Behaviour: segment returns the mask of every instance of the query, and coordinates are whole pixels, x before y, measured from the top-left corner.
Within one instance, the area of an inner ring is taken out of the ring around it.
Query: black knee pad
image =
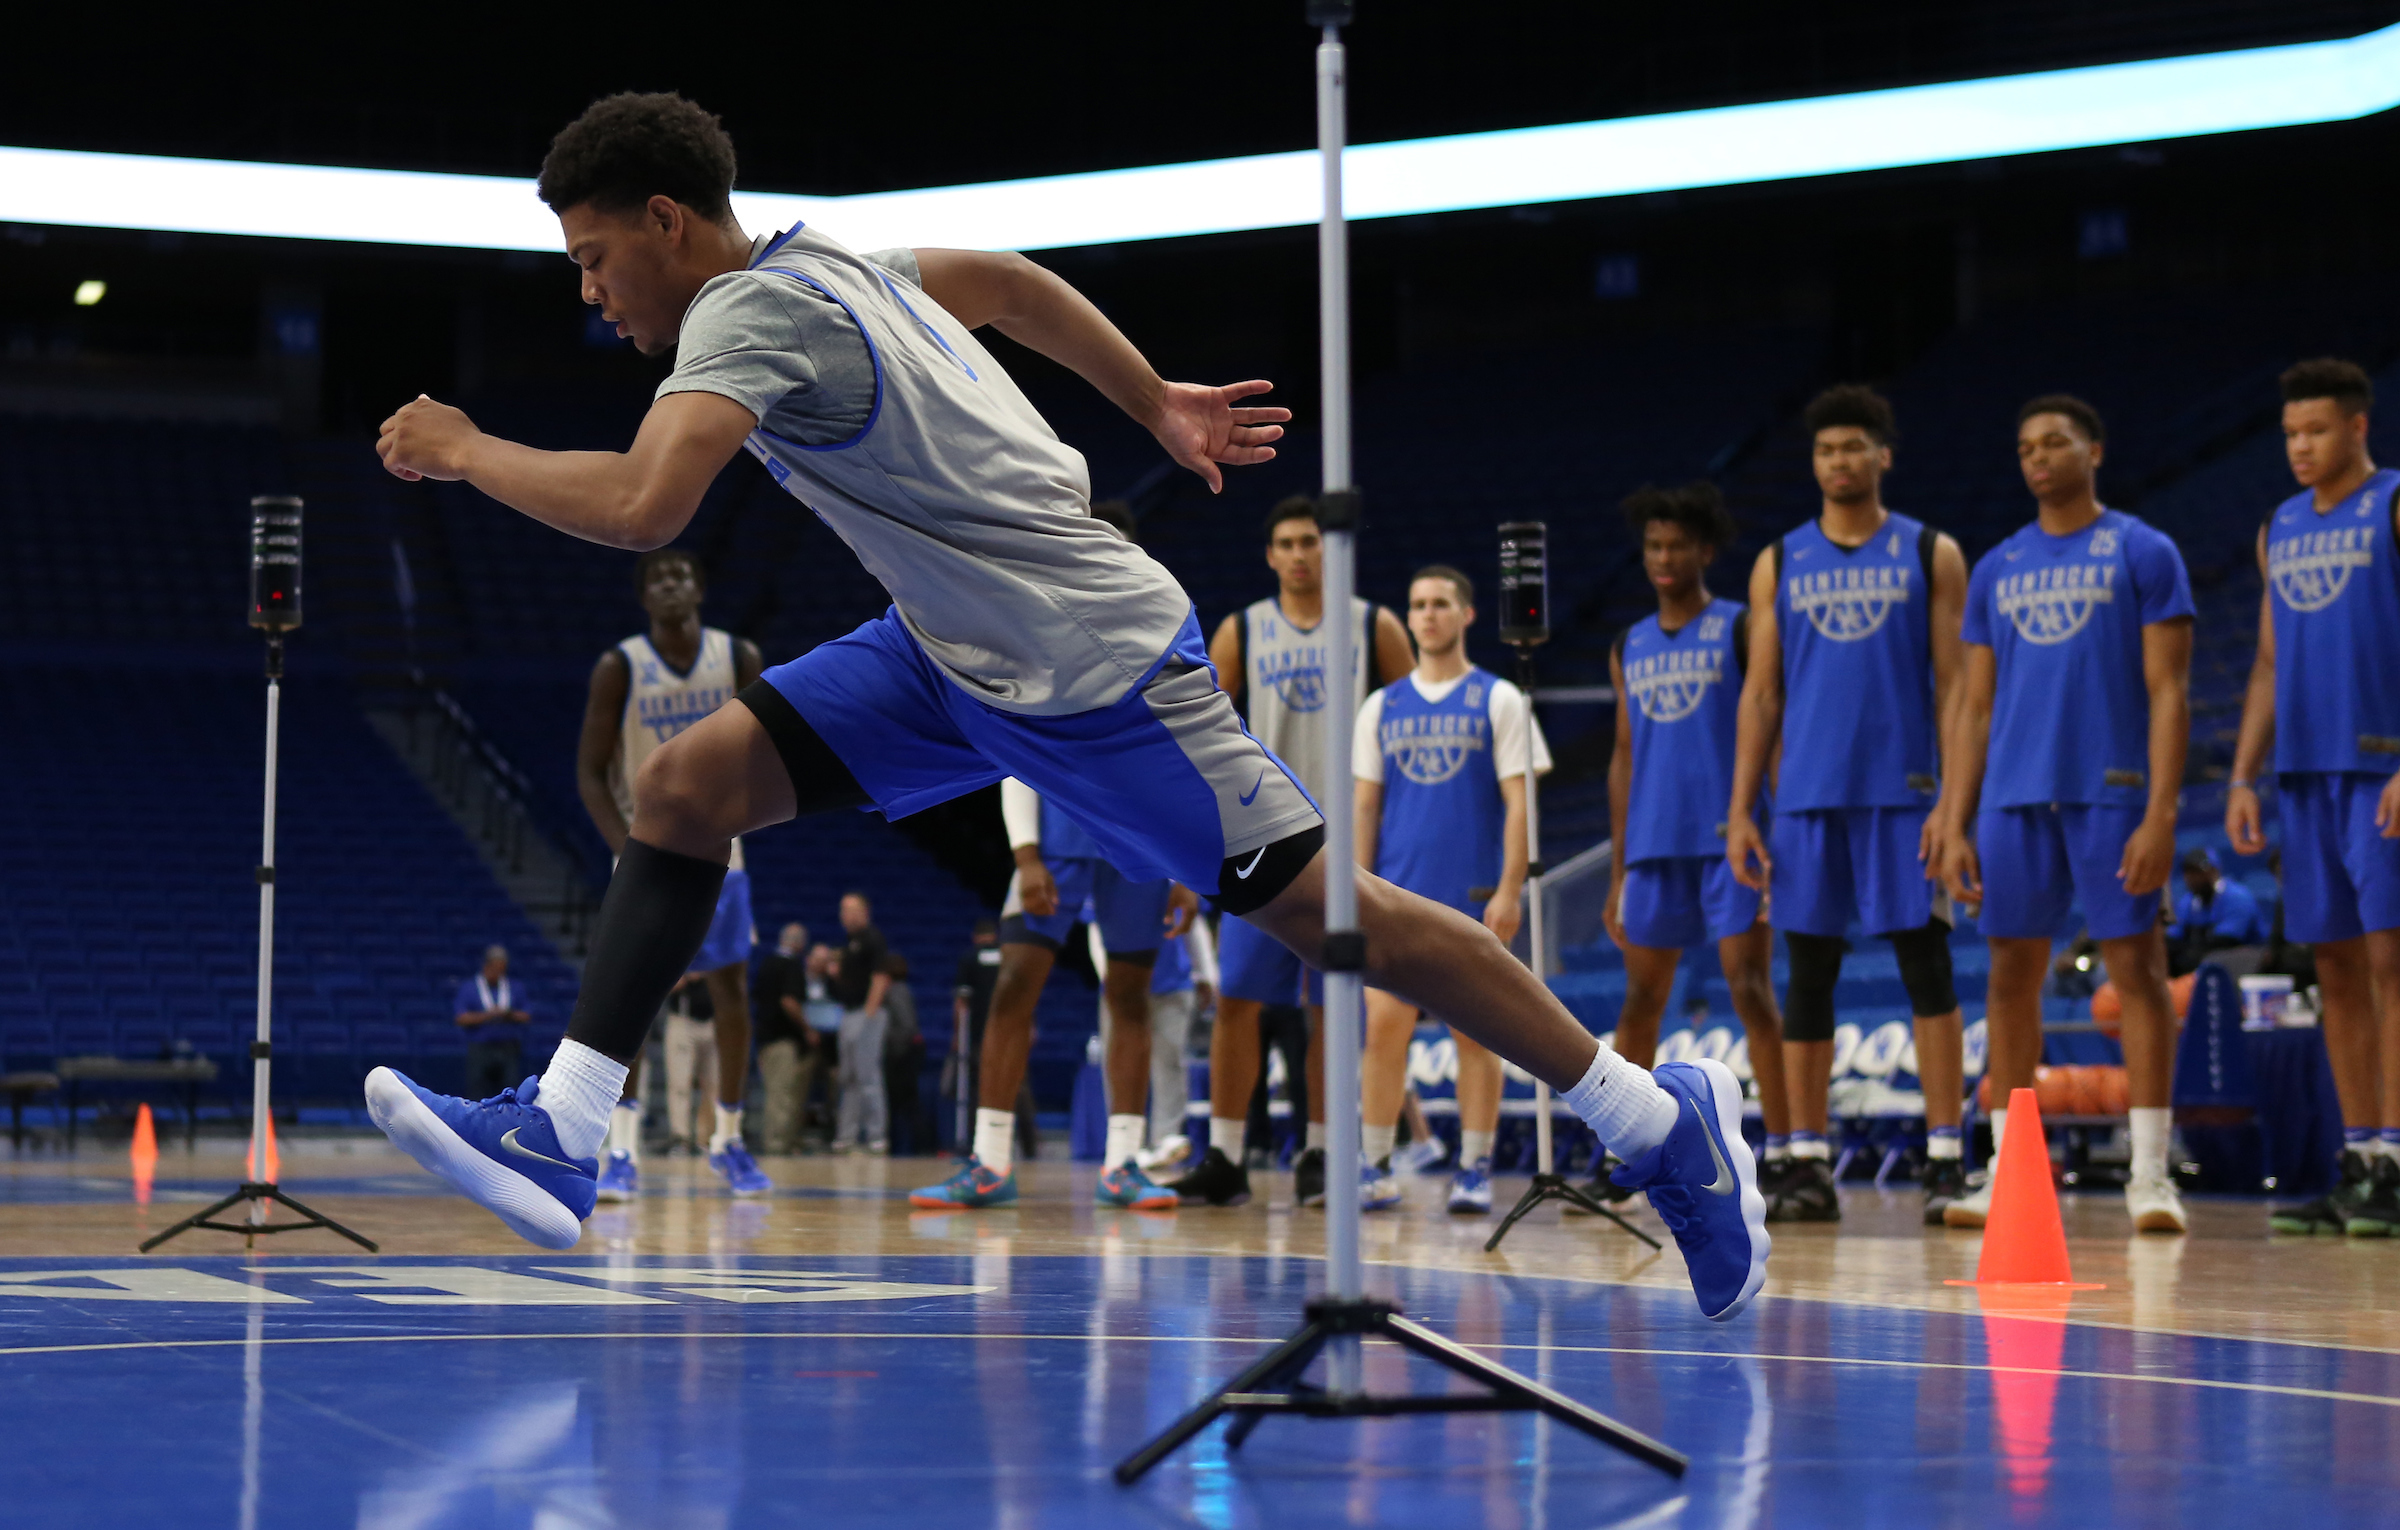
[[[1909,997],[1913,1016],[1924,1018],[1945,1015],[1958,1008],[1949,943],[1949,926],[1936,919],[1917,929],[1895,933],[1888,937],[1896,952],[1903,985]]]
[[[1833,998],[1848,945],[1845,939],[1785,931],[1783,935],[1789,958],[1789,972],[1783,1008],[1783,1037],[1789,1042],[1831,1042],[1836,1025]]]

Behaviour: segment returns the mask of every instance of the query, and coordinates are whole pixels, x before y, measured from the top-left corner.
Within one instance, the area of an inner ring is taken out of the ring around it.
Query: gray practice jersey
[[[1300,629],[1284,615],[1277,598],[1255,601],[1242,613],[1244,668],[1242,706],[1251,732],[1295,773],[1306,790],[1321,801],[1325,787],[1329,732],[1327,669],[1327,634],[1322,620],[1315,628]],[[1363,699],[1370,651],[1373,606],[1363,598],[1352,600],[1354,671],[1359,681],[1352,695]],[[1340,723],[1348,728],[1354,719],[1345,716]]]
[[[796,228],[754,254],[752,268],[712,279],[687,312],[675,372],[659,391],[707,390],[735,399],[761,418],[745,445],[780,483],[828,522],[890,593],[901,618],[935,664],[966,692],[1000,711],[1047,717],[1113,705],[1151,673],[1191,614],[1189,599],[1162,566],[1089,515],[1089,473],[968,330],[898,272],[861,257],[812,229]],[[865,416],[848,435],[818,440],[784,433],[786,401],[805,386],[820,394],[805,424],[826,424],[835,345],[822,338],[837,307],[864,344],[875,390]]]

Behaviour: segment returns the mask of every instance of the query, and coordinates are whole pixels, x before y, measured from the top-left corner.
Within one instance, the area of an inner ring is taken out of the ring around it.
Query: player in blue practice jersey
[[[1548,753],[1523,690],[1469,663],[1464,639],[1475,618],[1472,581],[1456,568],[1437,564],[1418,571],[1410,585],[1408,627],[1418,646],[1413,672],[1367,698],[1357,720],[1353,752],[1357,857],[1362,865],[1388,881],[1477,918],[1503,942],[1513,941],[1522,919],[1521,896],[1527,869],[1527,749],[1537,773],[1549,769]],[[1409,1043],[1421,1010],[1397,994],[1369,988],[1361,1084],[1362,1208],[1385,1209],[1399,1205],[1404,1193],[1389,1161],[1406,1090]],[[1469,1037],[1453,1030],[1461,1150],[1447,1205],[1453,1213],[1478,1214],[1491,1210],[1491,1156],[1504,1084],[1499,1059]]]
[[[690,550],[670,548],[647,553],[636,563],[635,584],[651,623],[646,634],[627,639],[602,653],[591,674],[576,760],[579,795],[612,854],[621,852],[634,811],[633,782],[650,753],[723,705],[760,675],[763,661],[756,643],[701,624],[706,572]],[[749,883],[737,841],[708,937],[694,960],[694,970],[705,973],[712,1008],[716,1060],[715,1125],[706,1148],[708,1162],[740,1196],[769,1194],[773,1184],[753,1161],[743,1140],[743,1108],[751,1062],[748,962],[754,940]],[[638,1192],[642,1118],[639,1058],[629,1068],[621,1102],[611,1118],[606,1158],[597,1193],[602,1201],[629,1202]]]
[[[2190,719],[2188,684],[2194,610],[2183,562],[2170,539],[2140,520],[2100,505],[2093,488],[2104,451],[2104,424],[2088,403],[2063,394],[2028,401],[2018,413],[2017,456],[2039,516],[1977,563],[1962,624],[1966,661],[1949,724],[1945,879],[1952,897],[1979,908],[1978,922],[1990,945],[1988,1076],[1995,1149],[2005,1128],[2009,1090],[2032,1086],[2042,1050],[2041,993],[2055,939],[2078,907],[2123,1001],[2122,1039],[2130,1089],[2132,1157],[2125,1198],[2137,1232],[2182,1233],[2186,1217],[2168,1173],[2169,1100],[2175,1033],[2159,894],[2173,868],[2177,811]],[[1995,1187],[1990,1182],[1945,1209],[1948,1226],[1982,1228]]]
[[[1941,786],[1938,729],[1957,669],[1967,569],[1956,541],[1882,505],[1879,484],[1890,468],[1895,430],[1889,403],[1865,386],[1840,386],[1822,392],[1805,411],[1822,514],[1769,547],[1755,563],[1749,598],[1751,653],[1740,704],[1725,855],[1742,885],[1769,893],[1771,924],[1784,934],[1791,964],[1782,1015],[1793,1112],[1792,1159],[1777,1213],[1798,1220],[1839,1219],[1825,1136],[1835,1020],[1833,999],[1851,924],[1892,941],[1911,1008],[1928,1131],[1924,1216],[1931,1226],[1965,1189],[1958,1130],[1963,1110],[1962,1024],[1950,966],[1948,910],[1936,884],[1945,816],[1935,811]],[[1771,850],[1755,815],[1776,759]]]
[[[2239,735],[2225,826],[2237,852],[2253,855],[2264,849],[2257,778],[2271,767],[2280,796],[2285,936],[2313,947],[2322,1001],[2323,1029],[2346,1127],[2341,1183],[2331,1195],[2271,1219],[2276,1231],[2400,1235],[2400,560],[2393,543],[2400,530],[2400,472],[2377,469],[2367,450],[2373,387],[2363,370],[2346,360],[2322,359],[2297,364],[2282,376],[2286,456],[2302,491],[2275,509],[2260,530],[2256,552],[2265,581],[2257,651]]]
[[[1021,255],[935,250],[853,251],[814,227],[754,237],[734,217],[734,147],[715,118],[681,96],[624,94],[597,102],[554,141],[538,182],[590,301],[646,354],[676,357],[628,451],[547,452],[484,434],[460,410],[420,397],[383,422],[376,450],[397,477],[460,480],[561,532],[610,545],[653,549],[683,530],[722,468],[743,449],[852,548],[894,599],[887,613],[778,667],[653,754],[635,781],[633,823],[601,908],[569,1032],[544,1074],[480,1104],[438,1095],[383,1067],[364,1082],[370,1114],[394,1142],[537,1245],[572,1247],[591,1208],[607,1120],[661,1002],[706,937],[734,838],[809,813],[874,807],[895,819],[1015,776],[1069,816],[1127,877],[1171,877],[1321,966],[1327,922],[1322,814],[1281,760],[1246,730],[1212,670],[1190,599],[1162,565],[1091,517],[1088,466],[1051,428],[973,331],[989,324],[1090,380],[1214,490],[1226,465],[1267,461],[1289,412],[1248,402],[1270,386],[1167,383],[1089,300]],[[1362,978],[1431,1007],[1553,1086],[1616,1152],[1682,1246],[1698,1304],[1710,1318],[1731,1317],[1763,1286],[1769,1243],[1731,1071],[1709,1060],[1643,1072],[1596,1043],[1549,990],[1476,921],[1364,873],[1356,878]]]
[[[1620,698],[1608,780],[1614,857],[1605,923],[1626,957],[1627,989],[1616,1027],[1616,1049],[1628,1059],[1644,1063],[1655,1056],[1660,1025],[1683,949],[1713,940],[1745,1035],[1765,1127],[1767,1175],[1771,1196],[1786,1172],[1790,1115],[1781,1024],[1771,981],[1772,939],[1758,892],[1737,882],[1724,854],[1739,701],[1748,635],[1747,607],[1711,595],[1704,572],[1736,530],[1715,485],[1703,481],[1672,491],[1646,487],[1625,499],[1621,508],[1642,549],[1645,568],[1660,609],[1621,636],[1611,654],[1612,681]],[[1611,1185],[1595,1185],[1596,1193],[1623,1195]]]

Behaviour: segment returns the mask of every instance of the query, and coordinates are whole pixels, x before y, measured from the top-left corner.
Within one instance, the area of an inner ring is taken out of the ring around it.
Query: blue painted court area
[[[1257,1525],[1526,1526],[2073,1524],[2207,1526],[2391,1524],[2400,1483],[2400,1356],[2125,1332],[2019,1317],[1946,1315],[1775,1299],[1721,1330],[1699,1321],[1681,1293],[1490,1276],[1379,1269],[1371,1277],[1432,1325],[1692,1453],[1681,1483],[1547,1423],[1509,1415],[1345,1422],[1270,1419],[1238,1454],[1214,1431],[1130,1491],[1113,1485],[1110,1464],[1287,1328],[1320,1269],[1312,1260],[996,1256],[797,1259],[640,1258],[11,1260],[0,1265],[0,1414],[12,1524],[67,1526]],[[1372,1386],[1443,1385],[1380,1347],[1368,1353]]]

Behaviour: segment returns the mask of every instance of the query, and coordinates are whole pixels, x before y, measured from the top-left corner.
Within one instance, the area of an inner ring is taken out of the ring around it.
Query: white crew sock
[[[1647,1071],[1624,1060],[1606,1045],[1600,1045],[1584,1077],[1560,1097],[1592,1128],[1608,1149],[1628,1164],[1661,1144],[1677,1123],[1680,1106]]]
[[[1131,1163],[1142,1146],[1147,1124],[1145,1115],[1113,1113],[1108,1117],[1106,1143],[1103,1161],[1104,1167],[1115,1168]]]
[[[742,1135],[743,1106],[739,1104],[728,1105],[718,1101],[716,1105],[715,1124],[707,1151],[712,1155],[722,1151],[727,1143],[740,1139]]]
[[[1012,1172],[1015,1116],[1011,1110],[979,1108],[976,1114],[974,1154],[982,1165],[998,1175],[1004,1176]]]
[[[2135,1178],[2165,1179],[2167,1173],[2167,1159],[2171,1126],[2171,1109],[2167,1107],[2134,1107],[2129,1111],[2131,1146],[2130,1171]]]
[[[1387,1160],[1393,1150],[1396,1136],[1396,1126],[1361,1126],[1361,1151],[1363,1160],[1370,1164],[1380,1164]]]
[[[641,1127],[643,1112],[639,1099],[621,1099],[611,1115],[606,1142],[607,1148],[612,1152],[623,1152],[638,1162],[640,1147]]]
[[[2006,1106],[1992,1109],[1989,1114],[1992,1142],[1992,1151],[1988,1164],[1996,1168],[2000,1158],[2007,1121],[2008,1112]]]
[[[1831,1159],[1830,1146],[1823,1136],[1812,1132],[1794,1130],[1789,1139],[1789,1152],[1792,1159],[1824,1161]]]
[[[573,1039],[562,1040],[541,1079],[535,1102],[549,1114],[561,1148],[571,1160],[593,1156],[607,1136],[610,1120],[624,1088],[628,1067]]]
[[[1305,1145],[1306,1150],[1322,1150],[1326,1147],[1327,1125],[1321,1122],[1309,1122],[1306,1128]]]
[[[1462,1167],[1472,1167],[1491,1158],[1497,1132],[1461,1130],[1460,1162]]]
[[[1929,1135],[1926,1147],[1928,1161],[1959,1160],[1962,1156],[1962,1146],[1961,1137],[1956,1128],[1950,1128],[1945,1135]]]
[[[1238,1166],[1241,1161],[1247,1122],[1241,1118],[1216,1117],[1211,1115],[1209,1129],[1209,1146],[1222,1154]]]

